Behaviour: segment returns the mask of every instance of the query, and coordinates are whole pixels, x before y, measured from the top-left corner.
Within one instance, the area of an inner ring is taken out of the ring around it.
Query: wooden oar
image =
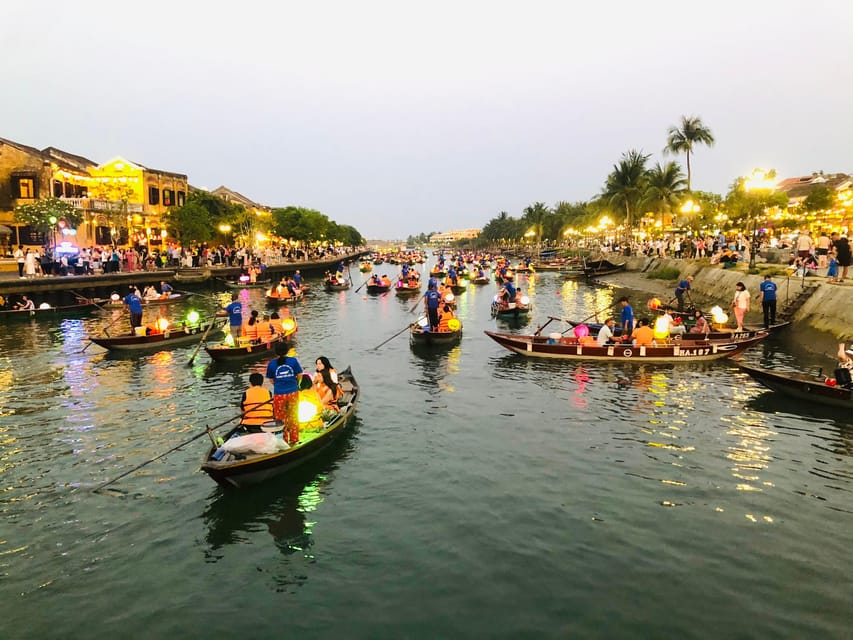
[[[413,306],[409,309],[408,313],[413,313],[417,307],[421,304],[421,301],[425,294],[420,296],[419,297]]]
[[[103,328],[102,327],[102,331],[107,337],[111,337],[110,336],[108,329],[116,324],[116,323],[124,318],[124,314],[120,313],[118,317],[113,320],[113,321]],[[81,349],[79,353],[83,353],[90,346],[95,343],[90,340],[86,346]]]
[[[354,293],[358,293],[359,290],[366,285],[369,281],[369,279],[364,282],[358,288],[354,290]]]
[[[411,328],[414,323],[410,323],[405,327],[401,330],[375,347],[374,346],[373,350],[377,350],[385,344]],[[424,315],[415,322],[419,322],[426,317]]]
[[[216,322],[215,317],[212,317],[209,324],[207,328],[203,334],[201,339],[193,353],[190,358],[188,362],[188,366],[192,366],[193,362],[195,358],[206,338]]]
[[[260,402],[249,405],[245,411],[213,427],[207,427],[204,431],[181,443],[165,452],[154,457],[112,479],[98,486],[91,491],[98,492],[105,487],[127,476],[145,466],[177,450],[217,429],[245,416],[251,410],[259,406],[270,403],[270,401]]]
[[[87,304],[91,304],[100,310],[106,311],[108,310],[94,302],[94,298],[88,298],[82,295],[78,292],[74,290],[69,290],[69,292],[75,295],[79,299],[86,301]]]

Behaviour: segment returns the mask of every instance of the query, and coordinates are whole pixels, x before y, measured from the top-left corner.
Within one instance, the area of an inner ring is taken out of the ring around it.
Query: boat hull
[[[413,325],[410,331],[410,339],[412,346],[438,346],[455,344],[461,340],[462,334],[462,327],[456,331],[439,332],[425,331],[417,325]]]
[[[375,295],[385,293],[389,291],[392,285],[367,285],[366,289],[368,294]]]
[[[95,344],[111,351],[136,351],[161,349],[188,343],[198,342],[207,329],[208,324],[200,324],[199,326],[143,336],[129,335],[106,337],[92,337],[88,338]],[[207,335],[208,338],[223,335],[222,324],[212,320],[215,324]]]
[[[239,347],[217,346],[204,348],[213,361],[219,362],[238,361],[250,359],[257,359],[267,356],[273,355],[277,344],[281,342],[290,345],[293,341],[293,333],[285,337],[274,339],[263,343]]]
[[[853,409],[853,389],[829,385],[825,383],[823,378],[814,377],[799,373],[784,371],[775,371],[762,368],[739,364],[739,368],[768,389],[790,398],[806,400],[813,403],[839,408]]]
[[[37,308],[30,310],[16,310],[12,309],[4,310],[0,310],[0,321],[10,321],[36,319],[45,319],[54,318],[58,316],[66,315],[85,314],[99,307],[99,305],[108,305],[109,299],[97,299],[93,301],[79,304],[67,305],[45,308]]]
[[[555,341],[543,336],[510,334],[487,331],[484,333],[510,351],[529,357],[587,361],[598,360],[605,361],[650,362],[665,363],[707,361],[726,358],[739,354],[766,337],[766,333],[756,337],[744,340],[724,343],[720,342],[691,342],[661,346],[635,346],[628,344],[624,345],[592,346],[582,345],[570,339]]]

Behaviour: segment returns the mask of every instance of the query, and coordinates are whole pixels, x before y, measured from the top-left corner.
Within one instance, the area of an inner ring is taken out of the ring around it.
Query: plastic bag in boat
[[[289,445],[282,439],[276,437],[271,433],[254,433],[240,436],[230,439],[223,444],[222,448],[231,453],[236,454],[245,454],[249,453],[262,454],[271,454],[288,449]]]

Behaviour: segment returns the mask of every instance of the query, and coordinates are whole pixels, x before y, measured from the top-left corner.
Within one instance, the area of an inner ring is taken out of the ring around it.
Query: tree
[[[197,202],[188,202],[183,206],[172,209],[167,216],[167,226],[170,234],[185,246],[195,243],[202,243],[208,241],[213,236],[210,215],[206,208]]]
[[[535,233],[537,249],[538,253],[542,238],[544,224],[551,211],[545,203],[540,202],[536,202],[524,209],[524,214],[522,219],[524,224],[527,228]]]
[[[672,209],[680,206],[686,183],[680,167],[675,161],[664,164],[659,163],[647,172],[647,185],[643,202],[646,206],[656,211],[663,217],[670,216]]]
[[[813,186],[803,202],[803,209],[807,212],[814,212],[831,209],[834,203],[834,195],[833,190],[826,186],[818,184]]]
[[[691,155],[696,144],[704,144],[710,147],[714,145],[715,140],[711,131],[702,122],[698,116],[682,116],[680,126],[671,126],[667,131],[667,142],[663,153],[685,153],[687,170],[687,191],[691,191]]]
[[[15,221],[25,224],[45,235],[53,226],[52,217],[57,221],[64,220],[68,228],[76,228],[83,220],[82,212],[78,210],[70,203],[55,197],[51,197],[26,204],[19,205],[15,210],[14,215]]]
[[[602,195],[606,198],[611,206],[625,209],[625,225],[629,230],[632,225],[632,214],[636,212],[639,203],[646,189],[647,181],[646,163],[651,155],[633,149],[623,154],[618,164],[614,165],[613,170],[608,176]]]

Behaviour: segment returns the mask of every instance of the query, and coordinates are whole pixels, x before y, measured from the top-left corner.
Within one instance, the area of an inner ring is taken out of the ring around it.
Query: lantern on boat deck
[[[229,333],[225,338],[224,340],[224,344],[229,347],[233,347],[234,345],[234,337],[233,335]]]
[[[526,306],[528,305],[530,301],[529,297],[525,295],[526,296],[521,296],[520,300],[519,300],[522,305]]]
[[[461,328],[461,324],[459,320],[455,318],[451,318],[448,322],[448,328],[452,331],[457,331]]]
[[[39,305],[39,309],[49,309],[51,308],[49,303],[45,302],[44,302]]]
[[[110,297],[111,301],[116,302],[120,301],[120,297],[117,293],[113,293]]]
[[[322,410],[322,405],[316,391],[311,389],[299,392],[298,413],[298,421],[302,424],[309,423],[315,420]]]
[[[724,312],[720,306],[713,306],[710,311],[713,323],[720,325],[726,324],[728,321],[728,315]]]
[[[662,303],[660,299],[656,298],[651,298],[648,302],[647,306],[651,310],[656,310],[660,308]]]
[[[586,324],[581,324],[574,327],[573,332],[576,338],[581,338],[585,337],[589,335],[589,328]]]
[[[239,277],[239,281],[244,284],[249,282],[250,281],[250,277],[247,275],[242,275]]]
[[[156,322],[156,327],[160,332],[165,333],[169,326],[169,321],[165,318],[159,318]]]
[[[418,321],[418,325],[423,328],[425,328],[429,325],[429,321],[425,316]]]
[[[662,316],[657,318],[655,322],[653,333],[654,338],[658,340],[666,340],[669,336],[669,323],[666,317]]]
[[[200,316],[198,312],[192,309],[187,315],[187,323],[190,325],[194,325],[198,323]]]
[[[447,292],[444,297],[444,301],[449,303],[453,302],[455,298],[452,292]]]
[[[288,335],[292,333],[296,330],[296,325],[295,321],[291,318],[287,318],[282,321],[282,327],[285,331],[285,335]]]

